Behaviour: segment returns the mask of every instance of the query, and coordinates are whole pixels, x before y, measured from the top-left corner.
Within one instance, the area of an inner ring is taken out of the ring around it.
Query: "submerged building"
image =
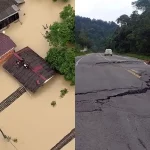
[[[42,86],[52,78],[55,73],[55,72],[45,60],[36,53],[30,48],[28,47],[26,47],[16,52],[4,63],[3,68],[9,73],[16,79],[30,92],[34,93]]]
[[[12,56],[15,51],[16,45],[10,38],[10,37],[2,33],[0,33],[0,66],[2,64],[8,59]]]
[[[10,26],[8,25],[15,21],[19,20],[19,10],[18,5],[24,3],[24,0],[0,0],[0,30],[2,30],[4,28]]]

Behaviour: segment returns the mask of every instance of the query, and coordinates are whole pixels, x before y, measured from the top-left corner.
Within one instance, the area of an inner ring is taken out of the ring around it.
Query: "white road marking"
[[[77,66],[82,59],[87,56],[91,55],[92,54],[87,54],[83,56],[76,62],[75,66]]]
[[[108,59],[100,53],[99,55],[106,60],[110,62],[111,61],[120,61],[120,62],[125,60],[116,59],[114,58],[111,60],[112,59]],[[115,54],[115,56],[116,56],[116,55]]]
[[[77,66],[79,63],[84,57],[85,56],[82,57],[77,61],[75,66]]]
[[[149,65],[145,62],[144,63],[145,65]]]
[[[103,58],[108,61],[112,61],[109,59],[108,59],[100,53],[98,54]]]

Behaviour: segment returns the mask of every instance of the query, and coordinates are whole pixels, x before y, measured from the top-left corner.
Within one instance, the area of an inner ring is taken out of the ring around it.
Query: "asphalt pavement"
[[[82,56],[76,58],[76,122],[76,150],[150,150],[150,66],[146,65],[143,61],[133,58],[115,55],[111,56],[105,56],[101,53],[95,53]]]

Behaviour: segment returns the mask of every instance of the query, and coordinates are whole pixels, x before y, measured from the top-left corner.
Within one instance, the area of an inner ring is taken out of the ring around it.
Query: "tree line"
[[[64,8],[60,13],[61,22],[55,22],[51,25],[49,27],[48,31],[46,31],[45,37],[48,42],[50,46],[50,48],[45,59],[57,72],[63,75],[64,75],[65,79],[71,81],[71,84],[74,85],[75,83],[75,47],[74,49],[75,41],[74,31],[75,25],[74,20],[75,16],[75,12],[73,8],[69,3],[68,5],[64,7]]]
[[[108,38],[108,37],[112,36],[112,35],[117,28],[119,26],[114,22],[108,22],[101,20],[92,19],[84,17],[78,16],[76,16],[75,19],[75,35],[76,45],[78,49],[82,49],[82,48],[86,47],[95,52],[97,52],[103,50],[105,46],[106,41]]]
[[[150,1],[148,0],[137,0],[133,2],[132,1],[132,6],[136,8],[134,12],[129,16],[125,14],[122,15],[116,20],[117,24],[114,22],[104,22],[106,21],[92,19],[78,16],[75,17],[75,34],[77,47],[81,49],[82,48],[86,46],[87,47],[94,52],[99,52],[107,48],[110,48],[119,53],[130,53],[139,54],[150,55]]]
[[[149,0],[138,0],[132,3],[132,4],[136,9],[136,11],[133,11],[131,15],[130,16],[126,15],[125,14],[120,16],[117,20],[117,23],[121,26],[119,27],[118,27],[114,34],[107,42],[106,46],[109,47],[110,47],[120,53],[134,53],[139,54],[150,55],[150,4]],[[139,10],[143,12],[139,14]]]

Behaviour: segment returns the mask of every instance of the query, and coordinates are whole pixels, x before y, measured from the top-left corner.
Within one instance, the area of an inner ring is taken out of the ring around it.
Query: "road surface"
[[[115,56],[105,56],[99,52],[98,54],[90,54],[76,58],[76,138],[76,150],[150,150],[150,66],[147,65],[142,61],[133,58],[114,55]]]

